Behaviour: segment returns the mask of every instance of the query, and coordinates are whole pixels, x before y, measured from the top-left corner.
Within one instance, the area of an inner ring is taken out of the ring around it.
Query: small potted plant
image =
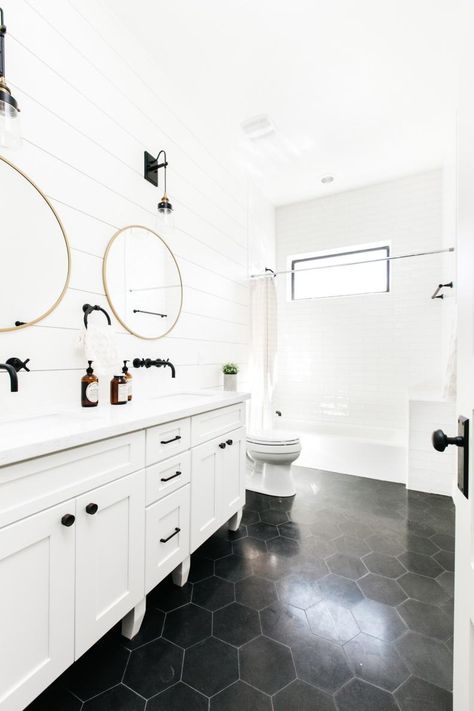
[[[234,363],[225,363],[222,368],[224,376],[224,391],[237,391],[237,382],[238,366]]]

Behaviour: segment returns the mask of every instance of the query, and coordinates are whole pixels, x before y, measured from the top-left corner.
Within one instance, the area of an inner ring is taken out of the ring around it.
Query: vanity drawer
[[[186,485],[168,496],[160,500],[146,509],[146,557],[145,592],[148,593],[189,555],[190,545],[190,486]]]
[[[147,466],[184,451],[190,447],[190,419],[186,418],[180,420],[174,421],[150,428],[146,430],[146,462]]]
[[[77,496],[90,490],[143,468],[145,461],[145,439],[144,432],[136,432],[73,448],[0,468],[0,527]]]
[[[246,411],[245,403],[242,402],[235,405],[217,409],[191,417],[191,441],[193,447],[245,425]]]
[[[185,484],[190,483],[191,465],[191,452],[188,450],[180,454],[148,467],[146,473],[146,506],[156,501],[178,489]]]

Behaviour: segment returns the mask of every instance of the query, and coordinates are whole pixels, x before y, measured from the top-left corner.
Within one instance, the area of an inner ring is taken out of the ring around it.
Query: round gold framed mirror
[[[50,314],[60,303],[68,287],[71,268],[71,254],[69,242],[61,221],[51,203],[38,186],[22,170],[0,155],[0,211],[1,221],[0,236],[1,248],[0,271],[0,332],[14,331],[36,324]]]
[[[129,225],[117,231],[110,240],[105,253],[103,263],[103,280],[105,292],[110,306],[115,316],[124,328],[132,334],[142,339],[153,340],[166,336],[175,326],[181,313],[183,298],[183,286],[180,270],[176,259],[168,245],[159,234],[142,225]]]

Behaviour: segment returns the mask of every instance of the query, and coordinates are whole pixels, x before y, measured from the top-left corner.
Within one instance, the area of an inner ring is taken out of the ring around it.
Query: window
[[[289,259],[291,271],[290,280],[292,300],[373,293],[388,292],[390,288],[390,262],[385,260],[390,256],[390,249],[388,245],[381,246],[375,245],[354,250],[344,249],[335,251],[293,256]]]

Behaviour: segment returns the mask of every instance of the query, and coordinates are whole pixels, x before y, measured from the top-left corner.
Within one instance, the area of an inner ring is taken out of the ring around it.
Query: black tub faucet
[[[18,392],[18,378],[17,373],[15,369],[12,365],[5,363],[0,363],[0,370],[6,370],[10,377],[10,388],[11,392]]]
[[[144,359],[136,358],[133,361],[134,368],[138,368],[142,367],[149,368],[153,366],[158,367],[169,367],[171,370],[171,377],[174,378],[176,377],[176,372],[174,364],[168,359],[157,359],[153,360],[149,358]]]

